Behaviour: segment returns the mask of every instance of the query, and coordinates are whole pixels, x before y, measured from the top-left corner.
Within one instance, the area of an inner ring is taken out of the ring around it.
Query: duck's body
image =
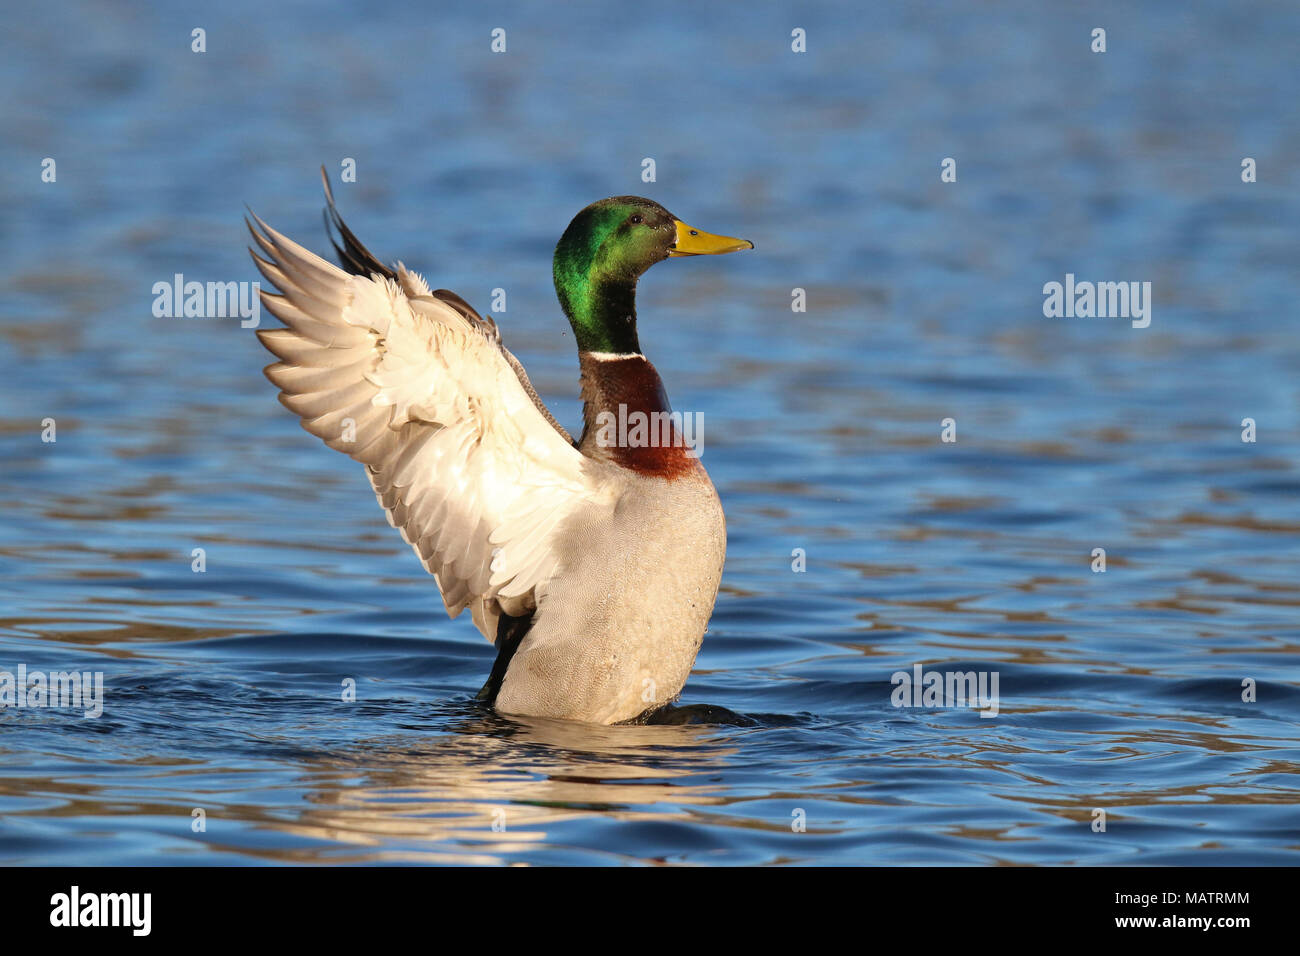
[[[716,598],[725,555],[725,524],[719,499],[701,463],[674,423],[650,442],[611,440],[610,417],[669,412],[661,381],[637,343],[633,300],[636,277],[664,257],[753,247],[747,243],[692,231],[650,201],[621,196],[589,207],[570,225],[556,252],[556,288],[579,342],[585,432],[576,443],[550,415],[492,324],[451,292],[431,290],[417,274],[381,265],[329,209],[343,238],[340,270],[258,222],[259,268],[284,295],[262,298],[288,328],[257,333],[280,361],[266,368],[285,405],[301,417],[304,428],[365,465],[379,502],[436,579],[451,617],[468,606],[480,631],[499,648],[495,667],[481,695],[503,713],[611,723],[633,720],[675,701],[690,673]]]
[[[533,615],[532,624],[512,659],[494,704],[502,713],[538,715],[607,723],[627,722],[676,699],[687,680],[714,607],[725,555],[725,525],[720,501],[702,466],[695,475],[672,481],[604,467],[603,485],[616,503],[611,509],[594,509],[576,516],[557,541],[566,558]]]

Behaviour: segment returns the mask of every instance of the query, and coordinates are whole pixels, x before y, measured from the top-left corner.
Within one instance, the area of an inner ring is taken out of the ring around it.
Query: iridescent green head
[[[669,257],[724,253],[754,247],[750,241],[706,233],[686,225],[657,203],[640,197],[622,196],[600,200],[588,206],[573,219],[557,244],[552,267],[558,298],[573,327],[580,350],[617,353],[640,352],[636,332],[635,289],[638,278],[651,266]]]

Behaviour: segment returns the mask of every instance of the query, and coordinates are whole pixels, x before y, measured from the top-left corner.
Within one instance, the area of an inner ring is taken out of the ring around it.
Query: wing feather
[[[343,230],[345,262],[356,274],[337,268],[253,217],[249,227],[260,253],[250,250],[258,267],[281,294],[261,293],[264,306],[286,326],[256,333],[277,361],[265,369],[285,406],[299,416],[305,429],[364,465],[380,506],[435,578],[451,617],[470,607],[476,626],[492,641],[500,613],[520,615],[534,608],[561,564],[559,530],[567,517],[604,498],[587,462],[541,405],[518,364],[500,344],[499,330],[451,292],[430,293],[423,279],[404,268],[364,271],[376,261],[351,233]]]

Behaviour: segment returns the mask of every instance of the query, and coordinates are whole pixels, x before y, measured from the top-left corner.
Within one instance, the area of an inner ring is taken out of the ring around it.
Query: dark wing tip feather
[[[368,276],[378,274],[395,281],[398,274],[377,259],[357,238],[346,225],[337,210],[326,170],[322,164],[321,174],[327,205],[324,211],[326,231],[339,259],[340,266],[352,275]],[[335,237],[335,231],[342,242],[341,248]]]

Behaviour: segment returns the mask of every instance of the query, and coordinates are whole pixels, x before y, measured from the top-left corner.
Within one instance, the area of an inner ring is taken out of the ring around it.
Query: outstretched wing
[[[351,275],[370,276],[381,275],[397,282],[407,297],[433,296],[453,308],[473,325],[489,333],[514,371],[523,388],[545,419],[571,444],[577,447],[578,443],[556,420],[533,387],[523,366],[501,341],[500,333],[493,319],[483,317],[467,302],[454,292],[444,289],[430,290],[427,283],[418,273],[410,272],[399,262],[394,270],[382,263],[350,230],[337,210],[326,169],[321,165],[321,177],[327,205],[323,213],[326,230],[342,268]]]
[[[437,581],[450,616],[470,607],[476,625],[491,642],[501,611],[518,616],[536,608],[559,564],[556,529],[576,510],[601,499],[584,458],[540,410],[508,359],[494,325],[475,319],[428,290],[422,279],[398,265],[398,270],[349,275],[254,218],[259,229],[248,226],[265,258],[252,253],[260,271],[282,294],[262,293],[262,302],[287,328],[258,331],[260,340],[280,361],[265,368],[266,376],[281,389],[280,401],[300,418],[305,429],[364,465],[382,507]]]

